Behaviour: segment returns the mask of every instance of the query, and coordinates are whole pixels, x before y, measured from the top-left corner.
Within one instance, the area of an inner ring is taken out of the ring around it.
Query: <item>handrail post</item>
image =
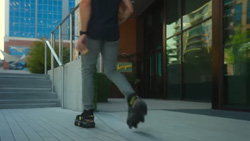
[[[63,110],[64,108],[64,65],[62,65],[62,69],[61,78],[62,79],[61,84],[61,97],[62,105],[61,106]]]
[[[53,53],[51,53],[51,66],[52,80],[52,92],[54,92],[54,60]],[[55,37],[54,33],[51,33],[51,41],[52,47],[54,50],[55,44]]]
[[[63,26],[59,25],[59,59],[62,63],[63,62],[63,58],[62,53],[63,55],[62,51],[63,53],[62,48],[62,27]]]
[[[60,23],[59,28],[59,59],[62,63],[61,78],[62,79],[61,82],[61,107],[64,108],[64,74],[63,59],[63,54],[62,39],[62,26]]]
[[[63,56],[63,52],[62,31],[62,26],[65,22],[70,16],[70,61],[73,61],[73,30],[73,23],[74,25],[73,18],[73,13],[79,8],[79,4],[75,6],[75,8],[71,10],[69,14],[65,17],[53,31],[51,31],[51,43],[50,45],[49,41],[46,41],[47,46],[46,49],[48,46],[51,51],[51,62],[52,80],[52,92],[54,92],[54,58],[61,67],[61,107],[64,108],[64,73]],[[59,28],[59,54],[57,55],[55,51],[55,33]]]
[[[45,41],[45,60],[44,73],[46,76],[47,72],[47,45]]]
[[[72,24],[73,20],[73,17],[71,12],[70,17],[70,62],[73,61],[73,36],[72,38],[73,34],[72,36],[73,32],[73,22]]]

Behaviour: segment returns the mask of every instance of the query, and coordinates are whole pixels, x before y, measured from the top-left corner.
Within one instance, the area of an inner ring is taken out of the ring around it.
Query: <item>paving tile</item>
[[[139,125],[137,129],[129,129],[126,123],[127,114],[126,110],[122,112],[118,111],[123,107],[113,107],[115,109],[106,111],[96,112],[95,115],[96,128],[91,129],[87,129],[73,126],[75,117],[79,112],[58,108],[45,108],[23,109],[7,109],[0,110],[0,141],[13,141],[18,140],[22,141],[31,140],[60,141],[71,141],[69,140],[80,141],[136,141],[140,140],[147,141],[184,141],[188,140],[197,141],[209,141],[213,140],[228,141],[233,141],[237,140],[244,141],[248,141],[250,137],[250,113],[237,112],[213,110],[207,108],[210,104],[201,104],[199,108],[199,103],[185,102],[168,102],[169,108],[157,108],[164,104],[164,101],[160,101],[158,106],[153,106],[150,104],[157,104],[157,101],[150,100],[152,101],[148,101],[150,109],[145,119],[145,123]],[[106,107],[110,108],[113,106],[110,105]],[[177,106],[174,104],[182,104]]]
[[[0,110],[0,137],[1,141],[14,141],[15,139],[10,128],[8,123],[5,118],[2,111],[4,110]]]
[[[29,139],[25,132],[23,130],[13,117],[11,116],[8,110],[2,110],[2,111],[7,122],[9,126],[16,141],[29,141]]]
[[[15,119],[18,124],[22,129],[25,133],[29,139],[29,140],[36,141],[43,141],[42,137],[38,134],[36,133],[38,132],[34,131],[35,130],[31,127],[30,126],[21,116],[20,117],[18,113],[17,115],[17,110],[9,110],[10,115],[14,118],[12,119]]]

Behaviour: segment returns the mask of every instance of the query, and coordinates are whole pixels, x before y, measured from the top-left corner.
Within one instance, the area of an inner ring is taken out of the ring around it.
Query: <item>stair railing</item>
[[[56,60],[58,65],[61,67],[62,67],[61,76],[61,107],[64,108],[64,64],[73,61],[73,41],[75,38],[73,37],[74,31],[79,30],[77,29],[79,26],[79,22],[76,21],[76,10],[79,10],[79,4],[70,11],[70,12],[55,28],[51,33],[51,41],[50,43],[47,39],[45,42],[45,74],[47,74],[47,51],[47,47],[50,49],[51,53],[51,66],[52,92],[54,92],[54,67],[55,67],[54,63],[54,59]],[[63,46],[63,41],[64,41],[68,44],[69,42],[69,55],[68,55],[63,52],[64,47]],[[59,47],[58,55],[57,56],[55,49],[57,43]],[[55,37],[55,33],[59,35],[59,37]],[[59,39],[57,42],[56,39]],[[78,13],[80,12],[78,11],[77,11]],[[69,37],[67,36],[68,34],[69,36]],[[69,25],[64,25],[67,24]]]
[[[51,52],[51,67],[52,87],[52,92],[54,92],[54,68],[58,66],[54,66],[54,57],[59,66],[62,67],[61,76],[61,107],[64,108],[64,64],[70,62],[79,58],[79,53],[74,55],[73,50],[73,46],[76,42],[78,39],[79,35],[80,27],[81,21],[80,23],[79,6],[81,4],[77,4],[63,20],[52,30],[51,35],[51,41],[50,43],[47,39],[45,42],[45,74],[47,74],[47,48],[48,46]],[[103,65],[102,56],[103,55],[99,54],[98,63],[98,72],[101,73],[103,72]],[[57,49],[55,45],[58,45],[58,55],[55,50],[56,49]],[[69,49],[69,51],[65,53],[63,49]],[[65,45],[63,48],[63,43],[67,43]]]
[[[45,65],[44,69],[45,67],[44,73],[46,76],[47,72],[47,53],[48,55],[47,51],[47,47],[50,49],[51,53],[51,59],[52,57],[51,62],[51,67],[52,75],[51,73],[52,77],[52,92],[54,92],[54,59],[53,59],[54,57],[60,67],[61,66],[63,65],[61,61],[59,59],[56,53],[55,52],[54,48],[53,48],[48,40],[46,40],[45,43]]]

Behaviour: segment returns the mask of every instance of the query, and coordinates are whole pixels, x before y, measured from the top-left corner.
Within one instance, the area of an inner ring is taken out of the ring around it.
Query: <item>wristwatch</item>
[[[80,35],[87,34],[87,32],[85,31],[80,31]]]

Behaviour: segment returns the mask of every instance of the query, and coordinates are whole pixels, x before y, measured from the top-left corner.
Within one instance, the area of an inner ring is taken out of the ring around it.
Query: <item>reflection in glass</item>
[[[247,8],[248,9],[247,12],[247,24],[250,24],[250,1],[248,1]]]
[[[9,16],[10,14],[9,21],[9,29],[10,37],[18,37],[33,38],[37,38],[50,37],[50,33],[59,23],[62,19],[62,0],[9,0]],[[74,6],[75,8],[75,0],[69,0],[69,10],[71,10]]]
[[[203,23],[183,33],[183,46],[184,76],[184,86],[185,84],[184,91],[185,99],[196,100],[196,99],[203,100],[210,100],[211,96],[211,88],[212,60],[212,39],[211,20],[208,21]]]
[[[167,60],[167,81],[168,95],[170,99],[177,99],[181,98],[180,89],[182,88],[180,87],[181,81],[181,36],[174,36],[174,37],[167,40],[166,43],[166,55],[168,59]]]
[[[250,47],[250,21],[249,23],[250,17],[250,5],[249,1],[245,0],[225,0],[224,3],[224,26],[224,65],[225,63],[224,71],[224,75],[226,79],[228,98],[228,104],[246,105],[250,105]]]
[[[180,32],[181,30],[181,0],[168,0],[167,3],[167,19],[166,17],[167,21],[167,29],[166,27],[167,33],[166,31],[167,35],[167,38],[174,35],[175,34]]]
[[[211,24],[211,20],[208,21],[189,30],[183,33],[183,46],[184,58],[184,62],[189,63],[195,63],[201,61],[205,61],[201,59],[204,59],[210,61],[211,57],[207,58],[208,55],[211,56],[212,44],[212,40]]]
[[[183,24],[183,28],[184,30],[210,17],[211,17],[212,13],[212,4],[211,0],[184,0],[184,9]]]
[[[33,24],[31,19],[33,19],[36,17],[31,14],[35,12],[35,10],[30,8],[32,4],[33,6],[35,2],[34,0],[23,3],[25,2],[18,0],[10,0],[9,3],[9,15],[10,13],[9,22],[9,36],[11,37],[15,36],[16,37],[24,37],[31,38],[35,36],[35,27]],[[26,3],[26,8],[25,6]]]
[[[241,4],[236,4],[235,6],[234,19],[234,26],[236,26],[240,24],[241,24],[242,16],[242,4],[240,3]]]

